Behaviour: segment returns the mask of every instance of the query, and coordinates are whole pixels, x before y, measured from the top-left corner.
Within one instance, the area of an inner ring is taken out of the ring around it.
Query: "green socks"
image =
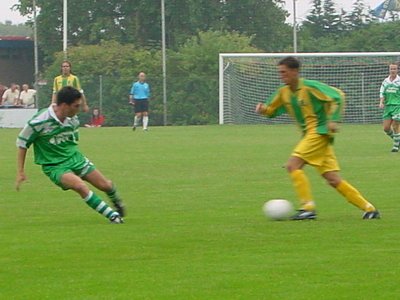
[[[398,151],[400,144],[400,135],[399,133],[395,133],[394,135],[393,133],[393,148],[397,149]]]
[[[122,202],[122,200],[118,194],[116,189],[114,185],[111,191],[106,193],[110,200],[114,203]]]
[[[391,138],[395,137],[394,136],[394,132],[392,130],[388,131],[384,130],[384,131],[386,134],[387,135]]]
[[[106,217],[107,218],[109,219],[111,216],[115,214],[115,212],[103,201],[94,193],[91,190],[86,198],[84,198],[85,201],[90,207]]]

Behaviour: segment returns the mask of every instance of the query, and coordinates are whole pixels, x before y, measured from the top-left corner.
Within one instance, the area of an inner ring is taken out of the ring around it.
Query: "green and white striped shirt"
[[[63,123],[59,120],[54,111],[53,104],[51,106],[38,112],[31,120],[29,120],[18,136],[17,141],[17,147],[24,148],[29,148],[33,143],[34,149],[34,153],[35,163],[41,165],[58,164],[63,162],[78,152],[79,152],[78,145],[79,133],[78,135],[79,121],[77,116],[69,118],[68,116]]]
[[[397,75],[395,79],[392,81],[390,80],[390,76],[385,79],[382,83],[380,90],[380,97],[385,99],[384,100],[385,105],[400,105],[400,76]]]

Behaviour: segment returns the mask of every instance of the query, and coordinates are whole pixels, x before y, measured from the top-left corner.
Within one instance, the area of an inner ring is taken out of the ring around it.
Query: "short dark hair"
[[[63,103],[70,105],[78,99],[79,99],[82,97],[82,93],[80,92],[76,89],[70,86],[65,86],[67,87],[63,87],[57,94],[57,105],[59,105]]]
[[[287,66],[290,69],[300,69],[301,65],[300,61],[296,58],[292,56],[289,56],[284,58],[279,61],[278,65],[283,65]]]

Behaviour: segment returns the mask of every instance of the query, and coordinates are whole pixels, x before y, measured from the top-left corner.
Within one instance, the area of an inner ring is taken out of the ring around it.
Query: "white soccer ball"
[[[263,211],[265,215],[269,218],[273,220],[283,220],[288,219],[292,212],[293,212],[293,208],[292,204],[288,200],[280,199],[274,199],[266,202],[263,206]]]

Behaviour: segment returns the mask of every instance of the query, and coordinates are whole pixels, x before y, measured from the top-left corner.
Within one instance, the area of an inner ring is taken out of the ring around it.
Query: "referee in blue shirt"
[[[146,75],[143,71],[138,74],[138,81],[133,83],[130,93],[130,102],[134,107],[135,116],[134,121],[133,130],[136,130],[136,128],[139,124],[140,120],[142,119],[143,128],[144,132],[148,130],[148,123],[149,119],[148,114],[149,103],[150,93],[150,89],[149,85],[146,81]]]

